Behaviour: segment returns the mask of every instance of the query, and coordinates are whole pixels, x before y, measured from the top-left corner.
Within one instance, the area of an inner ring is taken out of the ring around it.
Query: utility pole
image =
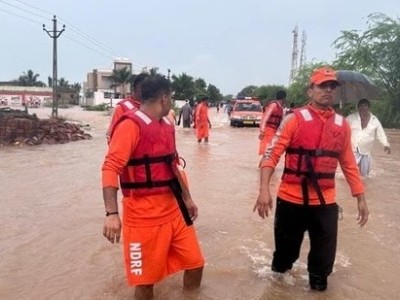
[[[65,25],[63,25],[63,29],[59,31],[57,31],[57,20],[55,14],[52,19],[53,23],[53,29],[54,30],[50,31],[45,28],[45,24],[43,24],[43,30],[47,32],[47,33],[53,40],[53,72],[52,85],[53,91],[52,112],[52,117],[58,117],[58,102],[57,83],[58,79],[57,78],[57,39],[65,29]]]

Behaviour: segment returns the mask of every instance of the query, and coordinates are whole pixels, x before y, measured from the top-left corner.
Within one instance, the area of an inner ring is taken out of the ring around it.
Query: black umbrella
[[[360,99],[365,98],[370,100],[374,100],[378,99],[380,92],[378,88],[368,76],[362,73],[356,71],[344,70],[337,70],[336,73],[338,80],[341,84],[338,88],[337,92],[336,101],[342,107],[344,103],[357,103]]]

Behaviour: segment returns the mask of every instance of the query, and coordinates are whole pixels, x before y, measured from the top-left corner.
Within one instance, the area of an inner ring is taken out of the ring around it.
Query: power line
[[[50,12],[40,8],[34,6],[23,1],[19,0],[14,0],[20,3],[35,9],[39,11],[43,12],[52,16],[53,14],[54,16],[54,14]]]
[[[74,42],[96,53],[105,57],[114,59],[114,57],[103,53],[101,53],[98,51],[78,41],[74,39],[67,35],[65,35],[65,38],[69,39],[69,40]]]
[[[117,57],[124,57],[120,55],[114,50],[93,38],[89,35],[83,32],[73,25],[69,23],[63,18],[60,17],[58,18],[68,25],[69,29],[78,35],[82,38],[88,41],[94,45],[110,55],[108,55],[101,53],[90,47],[74,39],[69,36],[67,38],[72,41],[96,53],[108,58],[114,59]],[[28,10],[12,4],[8,3],[3,0],[0,0],[0,2],[18,9],[28,13],[35,16],[48,20],[48,18]],[[21,4],[39,11],[46,14],[53,15],[51,12],[20,0],[14,0]],[[1,9],[0,10],[4,12],[30,21],[35,23],[42,24],[41,22]],[[139,63],[137,64],[132,64],[138,67],[142,68],[147,65]]]
[[[0,7],[0,11],[4,12],[11,15],[24,19],[34,23],[38,23],[38,24],[42,25],[43,22],[40,22],[24,16],[19,15],[9,11],[5,10],[1,8]]]
[[[83,38],[93,43],[98,47],[112,55],[117,57],[121,57],[121,55],[117,54],[117,52],[98,41],[87,34],[81,31],[77,28],[71,24],[69,23],[64,19],[60,17],[59,18],[60,20],[65,22],[68,25],[69,29],[75,32]],[[2,2],[13,7],[29,13],[31,14],[47,20],[47,18],[43,17],[43,16],[30,11],[15,5],[10,4],[2,0],[0,0],[0,2]],[[14,0],[22,4],[39,11],[43,12],[47,14],[53,15],[52,13],[48,11],[32,5],[20,0]]]
[[[72,25],[65,21],[64,19],[60,18],[60,20],[63,20],[70,28],[73,31],[85,39],[90,41],[95,44],[100,48],[112,55],[118,57],[122,57],[119,55],[111,49],[104,46],[99,42],[93,38],[77,29]]]
[[[44,19],[47,20],[49,19],[43,16],[32,12],[28,10],[24,9],[20,7],[9,3],[2,0],[0,0],[1,3],[2,1],[2,3],[7,5],[18,9],[28,13]]]

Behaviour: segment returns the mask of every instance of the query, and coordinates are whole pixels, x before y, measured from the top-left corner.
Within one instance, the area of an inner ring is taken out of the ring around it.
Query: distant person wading
[[[182,119],[183,127],[184,128],[190,128],[191,123],[192,119],[192,109],[190,105],[188,100],[187,99],[185,103],[182,107],[180,111],[178,123],[179,126]]]

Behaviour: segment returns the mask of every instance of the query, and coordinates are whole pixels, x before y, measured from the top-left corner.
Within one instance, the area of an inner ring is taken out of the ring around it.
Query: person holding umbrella
[[[348,116],[347,119],[350,125],[352,132],[351,138],[354,154],[362,177],[366,177],[369,176],[371,165],[371,152],[374,140],[377,139],[383,146],[386,153],[390,154],[390,146],[386,135],[380,122],[376,116],[371,113],[370,108],[371,105],[369,100],[365,98],[358,101],[357,107],[358,111]]]
[[[364,194],[364,188],[352,150],[350,127],[345,118],[334,111],[332,107],[337,88],[339,84],[335,71],[327,67],[314,70],[310,78],[307,94],[310,100],[309,104],[298,109],[284,118],[275,136],[271,141],[269,149],[260,161],[261,174],[259,194],[252,211],[257,211],[261,218],[268,217],[273,207],[273,203],[270,191],[270,180],[282,154],[285,152],[285,165],[277,196],[274,226],[275,248],[272,263],[272,271],[280,273],[284,273],[292,268],[294,262],[298,259],[305,231],[309,231],[310,249],[308,256],[308,264],[309,282],[311,289],[319,291],[326,291],[328,283],[327,278],[332,273],[336,252],[339,208],[336,202],[335,175],[338,163],[340,164],[351,190],[352,195],[357,198],[358,214],[357,223],[362,227],[367,223],[369,213]]]

